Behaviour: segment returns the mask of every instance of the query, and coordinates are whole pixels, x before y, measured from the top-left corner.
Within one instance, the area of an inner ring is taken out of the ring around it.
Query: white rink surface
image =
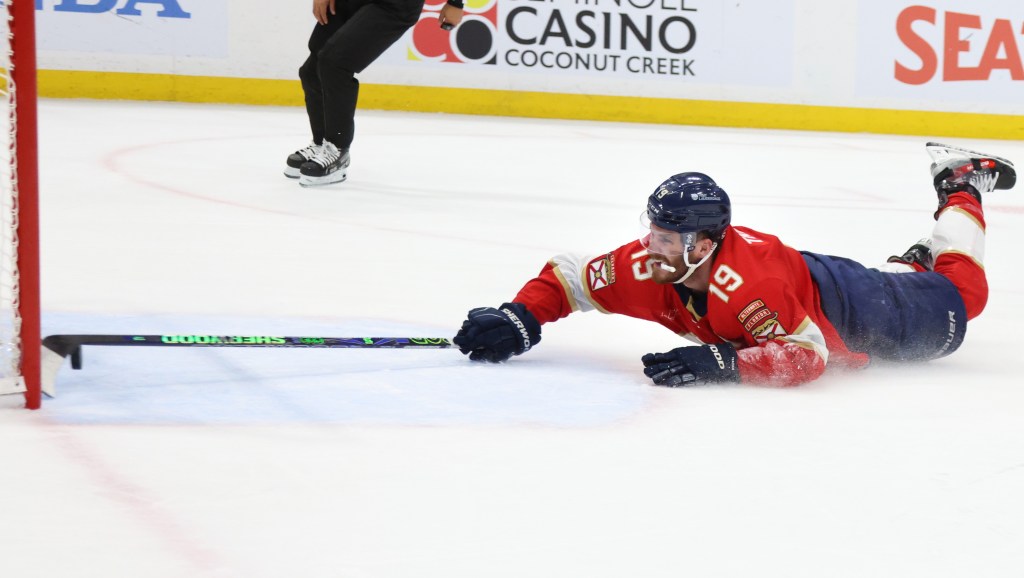
[[[502,366],[472,365],[454,350],[405,351],[86,348],[84,370],[61,369],[58,395],[37,412],[23,411],[21,396],[0,397],[0,577],[25,577],[765,577],[1018,577],[1024,574],[1024,384],[1018,375],[1024,314],[1021,264],[1024,188],[988,197],[990,303],[956,355],[925,365],[877,366],[787,390],[733,385],[673,390],[649,386],[639,356],[683,344],[659,326],[590,312],[547,326],[537,349]],[[349,182],[307,191],[280,175],[284,156],[308,140],[302,109],[45,100],[41,105],[44,333],[205,333],[452,336],[469,308],[507,301],[555,252],[605,252],[633,238],[646,197],[663,178],[688,169],[708,172],[731,193],[736,222],[774,233],[793,246],[879,264],[929,232],[934,200],[922,138],[502,119],[360,111]],[[1024,162],[1024,143],[940,138],[936,138]]]

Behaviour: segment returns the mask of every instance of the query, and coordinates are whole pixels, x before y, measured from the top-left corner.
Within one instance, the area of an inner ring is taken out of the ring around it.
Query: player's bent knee
[[[355,76],[355,68],[352,62],[346,55],[336,53],[325,48],[318,54],[317,61],[317,70],[323,79],[325,74],[338,79]]]
[[[307,60],[299,69],[299,77],[303,85],[307,85],[311,82],[318,82],[318,77],[317,66],[315,62]]]
[[[988,286],[986,278],[982,275],[979,281],[967,288],[958,287],[963,298],[968,319],[969,320],[973,319],[981,314],[987,304],[988,294]]]
[[[944,253],[936,258],[934,270],[949,279],[957,289],[964,303],[968,319],[973,319],[981,314],[987,303],[989,289],[984,269],[980,264],[968,255],[955,253]]]

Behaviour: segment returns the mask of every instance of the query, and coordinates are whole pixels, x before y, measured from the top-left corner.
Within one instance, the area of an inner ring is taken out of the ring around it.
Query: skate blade
[[[954,158],[970,159],[969,158],[993,159],[1006,165],[1010,168],[1014,168],[1013,163],[1007,159],[993,155],[960,147],[952,146],[934,142],[930,142],[926,144],[926,150],[934,163],[939,164],[947,160]]]
[[[1008,190],[1013,188],[1016,182],[1016,173],[1014,165],[1008,159],[963,148],[951,146],[929,141],[926,145],[926,150],[932,159],[932,170],[939,166],[954,160],[985,159],[991,159],[1003,165],[995,171],[996,181],[992,189],[999,190]]]
[[[300,178],[301,173],[299,168],[286,167],[283,173],[287,178],[296,179]]]
[[[327,185],[341,182],[347,180],[347,171],[341,169],[330,174],[320,177],[313,177],[302,175],[299,178],[299,184],[303,187],[314,187]]]

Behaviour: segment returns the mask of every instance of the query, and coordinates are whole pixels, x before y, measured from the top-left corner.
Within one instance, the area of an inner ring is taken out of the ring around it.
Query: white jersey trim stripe
[[[585,311],[597,310],[607,314],[608,312],[591,298],[586,277],[586,264],[596,257],[584,257],[573,254],[562,254],[552,258],[549,262],[552,266],[557,277],[562,285],[566,296],[574,311]]]

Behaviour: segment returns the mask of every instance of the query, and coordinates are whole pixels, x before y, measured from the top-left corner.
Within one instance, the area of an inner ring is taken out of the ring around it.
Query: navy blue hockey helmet
[[[660,228],[683,233],[705,232],[714,240],[720,240],[731,220],[731,207],[728,195],[712,178],[705,174],[697,172],[685,172],[673,176],[664,181],[650,196],[648,200],[646,216],[650,223]]]

